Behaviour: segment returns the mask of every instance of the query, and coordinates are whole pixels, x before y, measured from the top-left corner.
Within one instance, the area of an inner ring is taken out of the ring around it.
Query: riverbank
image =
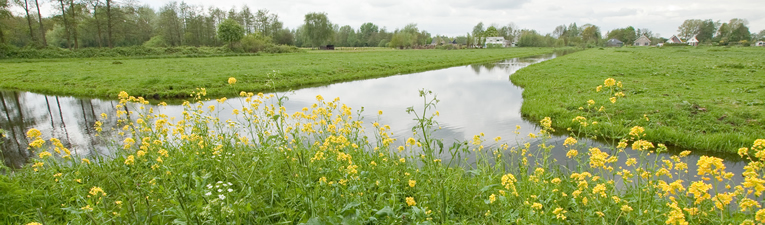
[[[241,224],[315,223],[387,224],[476,223],[499,224],[516,223],[552,224],[559,223],[582,224],[665,224],[689,222],[693,224],[733,224],[765,222],[765,209],[760,209],[762,168],[753,163],[751,172],[730,175],[715,157],[703,157],[696,162],[689,161],[687,152],[651,163],[655,154],[664,150],[640,139],[642,132],[635,132],[631,141],[642,149],[634,158],[624,154],[624,146],[611,149],[590,148],[570,137],[563,145],[569,150],[565,162],[550,159],[552,122],[548,117],[540,121],[542,132],[530,135],[537,146],[529,144],[509,149],[505,139],[480,135],[444,150],[433,137],[439,116],[433,94],[423,90],[421,97],[425,104],[421,115],[415,118],[417,133],[400,146],[393,145],[391,127],[375,122],[373,136],[365,137],[358,114],[339,100],[330,101],[317,96],[315,105],[297,112],[288,112],[282,107],[286,100],[272,101],[276,96],[247,93],[247,105],[240,109],[211,108],[200,101],[187,104],[180,122],[168,121],[167,116],[150,114],[151,109],[142,100],[122,95],[118,113],[100,116],[96,128],[100,134],[121,137],[121,141],[112,145],[113,155],[84,156],[72,154],[56,139],[48,139],[37,129],[26,131],[34,152],[40,157],[26,167],[0,176],[0,222],[9,224],[42,223],[106,224],[231,223]],[[752,156],[765,157],[765,140],[757,140],[747,152]],[[698,180],[684,184],[682,180],[697,175],[688,173],[688,166],[699,165]],[[742,175],[754,185],[731,183],[729,178]],[[101,122],[125,125],[120,130],[100,129]],[[224,113],[238,115],[235,121],[222,121],[216,116]],[[630,157],[626,165],[616,163],[619,157]],[[452,156],[450,160],[439,158],[441,150]],[[474,164],[459,159],[468,156],[475,158]],[[382,120],[386,114],[380,110],[377,120]],[[236,128],[249,131],[237,134]],[[207,98],[200,93],[197,99]],[[579,166],[567,167],[570,162]]]
[[[205,87],[210,96],[219,97],[242,91],[263,92],[280,91],[347,81],[372,78],[444,68],[461,65],[496,61],[504,59],[552,53],[555,49],[551,48],[510,48],[505,49],[433,50],[403,50],[344,52],[312,51],[305,53],[291,53],[255,56],[192,58],[128,59],[120,58],[30,60],[23,62],[0,61],[3,71],[0,75],[2,89],[30,91],[44,94],[115,99],[120,91],[126,91],[132,95],[158,99],[187,98],[198,87]],[[228,77],[237,77],[236,85],[229,85]]]
[[[562,129],[571,128],[575,131],[584,129],[574,118],[579,116],[598,121],[609,121],[586,129],[595,129],[601,131],[598,135],[619,140],[626,137],[631,126],[639,125],[645,127],[647,140],[692,149],[735,153],[735,149],[749,145],[757,138],[765,137],[765,97],[765,60],[765,49],[759,48],[618,48],[594,49],[579,52],[527,67],[511,76],[511,82],[524,88],[522,113],[535,119],[549,116],[556,119],[554,126]],[[611,104],[605,91],[596,92],[595,86],[604,85],[604,80],[611,77],[623,82],[625,97],[618,100],[620,104]],[[606,111],[588,110],[588,100],[594,100],[594,107],[604,106]]]

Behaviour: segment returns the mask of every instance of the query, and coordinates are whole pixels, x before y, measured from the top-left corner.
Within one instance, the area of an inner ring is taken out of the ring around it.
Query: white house
[[[758,46],[765,47],[765,41],[757,41],[759,42],[755,42],[755,46]]]
[[[508,47],[508,45],[504,38],[505,37],[486,37],[484,47],[485,48],[491,45],[497,45],[503,47]]]
[[[695,35],[694,37],[690,39],[687,41],[688,45],[694,46],[698,46],[699,42],[696,37]]]
[[[636,46],[650,46],[651,44],[651,40],[647,37],[645,35],[641,35],[641,37],[640,37],[634,41],[633,45]]]
[[[666,41],[666,43],[671,44],[679,43],[683,43],[683,41],[675,35],[674,35]]]

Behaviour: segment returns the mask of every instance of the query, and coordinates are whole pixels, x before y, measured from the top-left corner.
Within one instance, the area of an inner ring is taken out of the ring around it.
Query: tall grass
[[[765,140],[759,138],[751,148],[740,150],[742,156],[752,159],[744,174],[746,182],[725,187],[733,173],[726,172],[720,158],[703,157],[697,162],[687,162],[687,152],[665,159],[656,157],[667,148],[642,140],[645,130],[638,126],[633,127],[627,137],[607,149],[591,148],[571,138],[565,141],[570,162],[558,162],[551,158],[552,118],[543,118],[541,132],[528,135],[539,144],[532,146],[528,140],[510,140],[514,147],[500,137],[485,137],[482,133],[448,147],[430,135],[437,130],[440,112],[436,110],[438,101],[430,91],[421,90],[422,105],[407,109],[416,120],[411,139],[396,141],[392,136],[390,127],[376,122],[370,125],[361,124],[360,111],[349,108],[338,99],[327,100],[317,95],[315,105],[290,113],[283,107],[287,97],[242,92],[244,107],[230,109],[204,105],[206,89],[197,89],[194,102],[184,102],[183,118],[169,118],[161,113],[162,105],[152,107],[145,99],[121,93],[116,115],[102,115],[95,128],[103,135],[116,135],[121,141],[112,146],[110,155],[77,156],[55,139],[46,140],[34,129],[27,132],[32,148],[39,156],[30,166],[0,177],[1,221],[12,224],[36,222],[49,224],[68,223],[82,224],[193,223],[315,224],[320,223],[385,224],[478,223],[501,224],[665,224],[716,224],[765,222],[765,209],[761,209],[765,182],[761,160],[765,158]],[[626,166],[615,163],[619,157],[627,157],[625,148],[628,143],[640,151],[639,157],[628,159]],[[599,122],[583,117],[577,119],[581,126],[595,126]],[[687,174],[688,163],[697,163],[700,174]],[[236,115],[236,120],[220,121],[220,113]],[[119,122],[116,128],[100,127],[107,120]],[[581,138],[597,133],[585,130],[575,133]],[[607,93],[619,98],[617,87]],[[690,182],[691,176],[700,176],[699,180]],[[386,115],[380,110],[378,120]]]

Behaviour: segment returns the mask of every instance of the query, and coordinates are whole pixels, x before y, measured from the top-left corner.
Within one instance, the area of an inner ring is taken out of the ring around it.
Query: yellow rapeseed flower
[[[574,157],[578,155],[578,151],[573,149],[572,149],[568,151],[566,155],[569,159],[570,158]]]
[[[533,203],[531,207],[537,210],[541,210],[543,206],[542,204],[536,202],[534,203]]]
[[[409,180],[408,185],[409,183],[409,186],[413,188],[413,186],[414,188],[416,184],[416,180]]]
[[[628,205],[622,205],[621,210],[622,211],[626,213],[628,213],[634,210],[633,209],[633,208]]]
[[[31,139],[34,139],[41,136],[41,132],[37,129],[35,128],[31,128],[31,129],[27,131],[26,136]]]
[[[605,86],[608,87],[614,86],[616,83],[615,79],[611,78],[609,78],[605,80],[604,83]]]
[[[576,139],[572,137],[568,137],[564,142],[564,146],[571,146],[576,144],[577,142],[577,140]]]
[[[230,77],[229,79],[228,77],[228,84],[232,85],[236,83],[237,81],[234,77]]]
[[[495,194],[491,194],[489,197],[489,203],[491,204],[496,201],[496,196]]]
[[[416,202],[413,197],[406,197],[406,202],[408,206],[415,206],[416,204]]]
[[[129,155],[125,161],[124,162],[125,165],[133,165],[135,162],[135,157],[133,155]]]
[[[755,219],[758,221],[756,222],[765,223],[765,209],[761,209],[756,212]]]
[[[38,154],[38,155],[40,159],[44,159],[53,155],[51,153],[47,151],[44,151]]]

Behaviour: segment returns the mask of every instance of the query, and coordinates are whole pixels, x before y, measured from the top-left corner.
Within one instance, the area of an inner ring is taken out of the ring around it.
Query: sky
[[[241,8],[245,4],[252,9],[265,9],[277,14],[286,27],[295,28],[303,24],[304,15],[311,12],[325,12],[332,23],[341,25],[349,25],[356,29],[366,22],[371,22],[390,31],[401,28],[410,23],[417,23],[419,30],[425,30],[432,34],[452,36],[464,35],[480,22],[502,26],[513,23],[519,28],[533,29],[543,34],[550,33],[559,25],[575,23],[580,26],[588,23],[598,26],[604,34],[609,30],[631,26],[638,28],[646,28],[663,37],[667,38],[677,33],[678,27],[687,19],[711,19],[717,21],[726,22],[733,18],[743,18],[749,21],[750,32],[755,33],[765,29],[765,7],[761,0],[705,0],[683,1],[649,0],[638,1],[616,0],[432,0],[270,0],[263,1],[245,0],[184,0],[187,4],[194,5],[215,6],[227,11],[233,7]],[[156,9],[174,0],[115,0],[118,2],[135,1],[139,4],[147,4]]]

